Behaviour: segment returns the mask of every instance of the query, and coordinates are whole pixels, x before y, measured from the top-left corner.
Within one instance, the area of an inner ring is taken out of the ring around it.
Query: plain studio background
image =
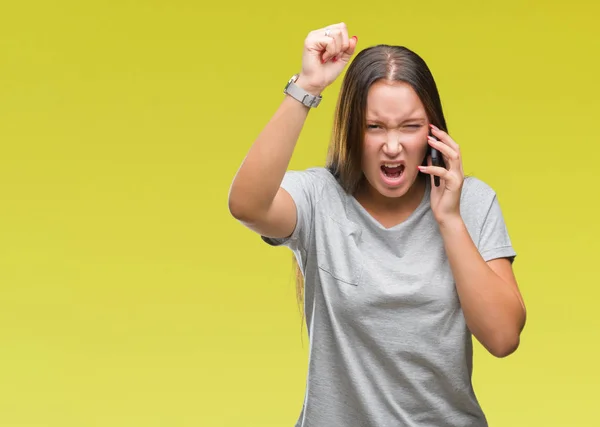
[[[461,145],[466,172],[487,181],[497,191],[518,257],[515,267],[530,315],[519,351],[507,359],[495,359],[476,344],[474,384],[491,426],[599,426],[597,406],[599,369],[598,262],[600,233],[597,209],[600,149],[596,127],[600,112],[598,3],[589,1],[403,2],[272,2],[110,1],[62,1],[3,2],[0,18],[0,427],[292,426],[299,412],[304,391],[308,342],[294,300],[290,252],[268,247],[229,216],[227,202],[228,187],[248,148],[282,100],[284,83],[299,70],[303,40],[309,30],[344,20],[359,38],[359,49],[381,42],[406,45],[425,57],[437,80],[453,138]],[[325,91],[323,104],[310,115],[292,162],[293,169],[323,164],[340,80]]]

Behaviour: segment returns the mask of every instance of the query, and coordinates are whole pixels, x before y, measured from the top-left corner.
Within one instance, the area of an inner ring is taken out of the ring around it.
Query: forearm
[[[273,116],[254,142],[237,173],[230,188],[229,201],[231,211],[235,214],[245,216],[259,214],[268,210],[280,186],[290,161],[298,139],[309,112],[309,108],[289,96],[286,96]]]
[[[472,334],[493,354],[497,356],[504,356],[511,353],[518,346],[520,333],[525,321],[525,313],[519,297],[512,287],[493,271],[482,257],[470,236],[462,219],[458,218],[440,225],[446,252],[455,281],[458,294],[467,325]]]

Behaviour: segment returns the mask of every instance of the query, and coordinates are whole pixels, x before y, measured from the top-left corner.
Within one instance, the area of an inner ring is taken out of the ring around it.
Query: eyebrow
[[[400,120],[399,123],[414,122],[423,122],[423,123],[427,121],[427,118],[421,116],[417,116],[415,117],[409,117],[405,119]],[[378,115],[374,114],[368,114],[367,112],[366,116],[366,120],[371,121],[375,121],[386,122],[386,120],[381,119]]]

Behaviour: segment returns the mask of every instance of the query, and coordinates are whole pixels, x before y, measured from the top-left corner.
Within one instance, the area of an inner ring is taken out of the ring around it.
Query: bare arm
[[[526,310],[515,279],[510,261],[506,259],[497,259],[486,262],[473,241],[460,214],[460,197],[464,181],[464,177],[459,145],[445,132],[430,124],[434,138],[429,138],[429,144],[442,152],[447,168],[431,165],[431,159],[428,160],[428,166],[418,168],[432,176],[431,205],[443,239],[445,251],[456,283],[456,288],[467,325],[470,331],[485,348],[496,357],[506,357],[518,348],[520,341],[520,335],[526,321]],[[433,186],[433,176],[438,176],[444,183],[438,187]]]
[[[458,218],[454,221],[443,223],[440,227],[446,251],[455,280],[458,294],[468,328],[483,346],[496,357],[506,357],[518,348],[521,332],[525,324],[526,316],[525,306],[513,274],[511,263],[506,259],[497,259],[486,263],[478,251],[461,219]]]
[[[229,209],[233,216],[258,233],[272,237],[285,237],[292,233],[296,222],[296,212],[293,200],[280,186],[302,129],[310,109],[291,97],[285,97],[275,114],[254,142],[235,177],[230,190],[229,199]]]
[[[249,228],[262,235],[275,238],[287,237],[293,232],[296,225],[296,207],[292,198],[281,186],[284,177],[300,134],[309,113],[309,108],[287,95],[274,115],[259,135],[247,154],[232,183],[229,195],[229,209],[232,215]],[[329,27],[327,35],[324,29],[311,31],[305,41],[302,70],[296,84],[313,95],[318,95],[337,78],[351,58],[356,46],[356,39],[349,39],[345,24],[341,23]]]

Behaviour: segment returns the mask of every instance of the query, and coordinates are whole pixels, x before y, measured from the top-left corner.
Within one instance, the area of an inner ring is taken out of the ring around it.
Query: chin
[[[400,198],[406,195],[407,194],[410,187],[403,186],[399,187],[391,188],[383,186],[376,187],[378,193],[387,198]]]
[[[417,178],[417,174],[409,174],[403,166],[401,172],[391,176],[384,173],[383,170],[378,170],[376,174],[372,174],[371,184],[376,188],[379,193],[385,197],[392,198],[398,198],[407,194]]]

